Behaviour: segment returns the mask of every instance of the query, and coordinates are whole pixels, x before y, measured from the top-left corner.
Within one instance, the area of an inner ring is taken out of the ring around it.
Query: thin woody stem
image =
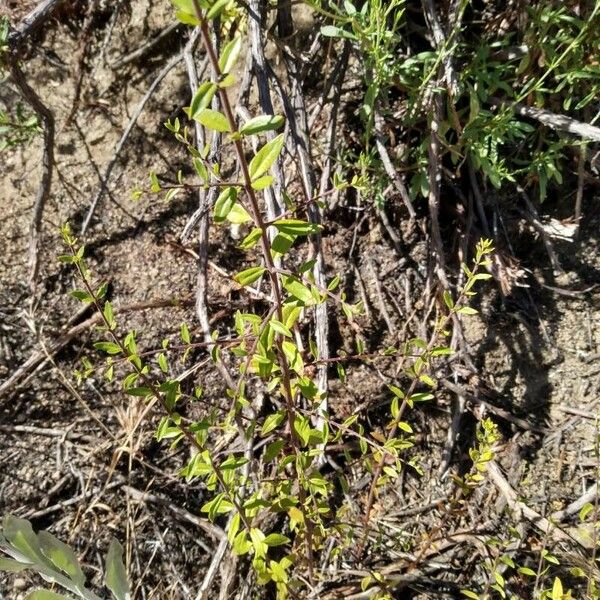
[[[252,180],[244,151],[243,144],[226,89],[219,86],[218,91],[222,108],[228,123],[238,162],[242,173],[243,187],[247,194],[250,202],[250,211],[255,225],[261,232],[262,253],[271,283],[277,317],[281,322],[283,318],[282,306],[283,302],[283,294],[280,279],[271,252],[271,244],[267,230],[269,226],[263,217],[255,190],[252,186]],[[281,368],[283,388],[286,402],[288,427],[290,431],[290,439],[297,457],[301,454],[300,447],[300,442],[294,427],[296,412],[291,381],[290,367],[284,352],[281,340],[278,335],[276,342],[278,360]],[[199,22],[201,36],[207,55],[215,76],[219,80],[223,75],[219,65],[219,61],[213,45],[207,21],[197,0],[193,0],[194,11]],[[306,527],[306,536],[308,567],[310,582],[314,582],[312,541],[313,537],[311,521],[306,514],[304,503],[306,496],[298,471],[297,473],[299,491],[300,509],[303,514]]]

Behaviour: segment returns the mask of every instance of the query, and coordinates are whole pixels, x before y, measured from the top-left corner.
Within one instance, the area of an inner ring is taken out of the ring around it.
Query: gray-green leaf
[[[112,540],[107,553],[105,569],[105,584],[112,593],[116,600],[130,600],[129,586],[125,569],[122,558],[123,553],[123,549],[120,543],[116,540]]]
[[[39,531],[38,538],[43,554],[58,568],[64,572],[79,586],[85,585],[85,576],[81,568],[76,556],[70,547],[59,540],[47,531]]]

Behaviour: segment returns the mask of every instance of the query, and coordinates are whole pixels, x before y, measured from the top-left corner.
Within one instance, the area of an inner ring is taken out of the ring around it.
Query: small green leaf
[[[469,306],[464,306],[457,310],[457,313],[461,314],[470,315],[474,315],[478,313],[479,312],[475,309]]]
[[[252,180],[254,181],[267,172],[273,164],[279,155],[283,147],[285,138],[283,134],[280,134],[272,140],[265,144],[258,152],[251,161],[249,167],[249,172]]]
[[[231,131],[229,123],[225,115],[218,111],[208,108],[204,108],[197,113],[193,118],[207,128],[213,130],[220,132],[229,132]]]
[[[241,286],[246,286],[251,284],[262,276],[262,274],[266,271],[266,267],[252,267],[235,275],[234,278]]]
[[[265,436],[266,435],[277,428],[282,423],[285,418],[285,411],[278,411],[267,416],[263,425],[261,429],[261,435]]]
[[[180,335],[182,340],[185,344],[189,344],[191,343],[191,339],[189,329],[186,323],[182,323],[180,327]]]
[[[590,503],[586,503],[581,509],[579,513],[579,520],[583,522],[591,511],[593,510],[594,506]]]
[[[250,232],[239,245],[239,248],[246,250],[251,248],[255,246],[260,239],[263,231],[259,228],[253,228]]]
[[[343,29],[332,25],[329,25],[321,27],[321,34],[326,37],[332,37],[343,38],[353,40],[357,39],[354,34]]]
[[[147,387],[131,387],[124,390],[127,394],[138,397],[147,397],[152,395],[153,393],[151,389]]]
[[[263,542],[270,546],[277,546],[286,544],[290,542],[290,538],[287,537],[281,534],[275,533],[267,535]]]
[[[78,300],[85,303],[90,303],[94,301],[94,300],[93,296],[86,291],[80,290],[74,290],[69,292],[69,295]]]
[[[227,218],[235,204],[238,194],[237,188],[232,186],[224,189],[218,197],[214,206],[214,218],[215,222],[220,223],[227,219]]]
[[[283,277],[283,286],[291,295],[306,304],[312,304],[313,300],[312,291],[296,278],[292,276]]]
[[[296,219],[282,219],[274,222],[273,225],[281,232],[289,235],[298,236],[304,236],[319,232],[319,225]]]
[[[216,1],[207,12],[206,17],[209,21],[210,20],[214,19],[219,16],[226,6],[231,0],[216,0]]]
[[[229,73],[234,67],[241,50],[242,44],[242,38],[238,35],[224,46],[221,52],[219,60],[219,66],[221,73],[225,75]]]
[[[252,221],[252,218],[246,209],[238,202],[232,207],[226,218],[229,222],[235,224],[243,224]]]
[[[271,185],[274,179],[272,175],[265,175],[260,177],[252,182],[252,188],[258,191],[262,190],[266,188]]]
[[[105,571],[105,585],[112,593],[116,600],[130,600],[131,596],[129,590],[129,586],[126,572],[122,557],[123,553],[123,549],[121,545],[118,541],[113,539],[110,544],[106,558]]]
[[[275,319],[271,319],[270,323],[269,323],[272,329],[278,333],[282,334],[286,337],[292,337],[292,334],[290,330],[284,325],[280,322]]]
[[[240,128],[240,133],[244,135],[253,135],[265,132],[279,129],[284,124],[285,120],[283,116],[277,115],[262,115],[251,119]]]
[[[211,82],[205,82],[200,84],[193,98],[188,111],[189,118],[194,119],[204,109],[209,107],[216,91],[217,91],[217,85]]]
[[[30,567],[31,563],[27,562],[27,563],[20,562],[9,558],[0,557],[0,571],[9,572],[19,572]]]

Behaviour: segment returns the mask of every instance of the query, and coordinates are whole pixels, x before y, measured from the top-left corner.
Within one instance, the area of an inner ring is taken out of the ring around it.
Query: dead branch
[[[596,142],[600,142],[600,128],[587,123],[580,122],[568,116],[557,114],[547,110],[525,105],[518,103],[513,103],[504,101],[498,98],[490,98],[490,103],[495,106],[502,108],[507,108],[511,109],[518,114],[535,120],[557,131],[561,131],[572,134],[587,140],[591,140]]]
[[[55,126],[54,116],[27,82],[23,72],[18,64],[16,54],[11,54],[8,63],[10,73],[23,98],[31,105],[43,124],[44,132],[42,163],[42,174],[33,209],[33,213],[29,233],[29,287],[32,294],[32,302],[36,287],[39,268],[39,251],[41,239],[41,226],[45,206],[50,194],[53,170]]]

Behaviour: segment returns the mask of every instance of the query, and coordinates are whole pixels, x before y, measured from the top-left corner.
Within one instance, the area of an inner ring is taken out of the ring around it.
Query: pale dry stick
[[[570,117],[563,115],[557,114],[547,110],[525,105],[518,103],[507,102],[497,98],[490,98],[489,102],[496,107],[512,109],[516,113],[522,116],[533,119],[555,130],[575,135],[585,140],[600,142],[600,127],[578,121]]]
[[[381,284],[379,277],[372,260],[368,254],[366,256],[366,260],[374,282],[378,298],[380,311],[390,334],[395,334],[395,328],[387,309]]]
[[[445,77],[449,92],[452,97],[456,95],[458,88],[458,84],[451,54],[445,51],[448,41],[447,37],[440,22],[433,0],[422,0],[423,10],[435,43],[437,50],[444,53],[442,61],[444,65]],[[456,11],[454,17],[459,20],[460,13]],[[455,22],[452,29],[455,30],[457,25]]]
[[[288,106],[287,114],[290,128],[290,135],[293,142],[300,162],[303,188],[308,206],[308,218],[311,223],[320,226],[322,222],[321,210],[314,200],[316,179],[312,162],[308,122],[299,70],[297,62],[286,53],[284,53],[285,64],[291,81],[291,104],[285,101],[285,95],[279,86],[283,104]],[[329,344],[329,330],[328,311],[326,303],[321,303],[314,308],[315,328],[315,342],[320,359],[328,359],[330,355]],[[319,431],[324,431],[328,409],[328,370],[326,365],[321,365],[317,371],[317,385],[321,400],[319,404],[315,409],[315,426]],[[320,231],[309,237],[312,258],[316,261],[312,270],[316,285],[323,289],[326,288],[325,267],[325,261],[322,246],[322,237]]]
[[[578,179],[575,204],[574,217],[577,229],[576,234],[579,232],[582,210],[585,169],[585,163],[587,156],[587,144],[585,143],[580,146],[578,169],[577,170]]]
[[[324,163],[321,170],[321,177],[319,191],[319,197],[324,197],[330,184],[330,180],[333,158],[335,156],[338,143],[336,138],[337,130],[337,121],[340,103],[341,88],[346,71],[350,54],[350,43],[346,39],[341,56],[336,66],[334,73],[328,80],[328,84],[332,92],[331,110],[329,116],[326,135],[327,143],[327,148],[324,154]],[[328,88],[321,96],[313,114],[319,114],[315,112],[318,107],[320,113],[329,90]],[[309,129],[311,132],[314,125],[314,119],[309,121]]]
[[[209,217],[208,212],[218,193],[218,188],[203,189],[199,187],[198,194],[198,208],[188,223],[193,223],[191,228],[186,225],[182,237],[196,225],[194,216],[199,213],[198,226],[198,256],[196,302],[196,313],[202,329],[205,342],[211,342],[210,324],[208,315],[207,298],[208,285],[207,278],[208,247],[209,237]],[[192,98],[196,94],[199,83],[199,78],[194,57],[194,45],[192,40],[200,35],[200,29],[196,27],[184,51],[184,56]],[[204,129],[200,123],[195,121],[196,146],[198,150],[202,150],[206,142],[206,135]],[[213,151],[220,138],[216,132],[213,137]],[[202,73],[208,65],[208,56],[203,66]]]
[[[37,93],[27,83],[25,76],[18,63],[18,57],[15,51],[8,53],[8,67],[14,82],[23,97],[31,106],[42,122],[44,127],[43,151],[41,165],[42,173],[33,209],[33,214],[29,230],[29,286],[31,293],[31,305],[35,300],[35,294],[39,269],[39,251],[41,240],[41,228],[44,209],[50,194],[53,170],[54,154],[55,123],[53,113],[41,100]]]
[[[584,506],[589,503],[594,503],[598,496],[598,483],[596,482],[583,494],[580,497],[563,509],[553,512],[550,517],[551,521],[559,522],[563,521],[579,513]]]
[[[383,131],[384,121],[380,111],[376,108],[374,116],[374,124],[376,147],[386,172],[392,183],[400,195],[408,211],[411,220],[416,218],[417,215],[404,182],[399,175],[393,165],[384,142],[384,135]]]
[[[183,57],[183,53],[179,53],[168,62],[158,74],[151,84],[146,93],[138,104],[121,137],[118,142],[112,157],[105,170],[102,178],[102,182],[92,201],[91,205],[81,226],[81,235],[85,235],[89,227],[95,212],[99,204],[107,190],[113,170],[117,163],[121,153],[140,116],[148,102],[151,98],[162,81],[181,61]]]
[[[516,492],[511,486],[502,473],[497,463],[493,460],[487,463],[486,472],[492,482],[505,498],[510,509],[516,514],[517,518],[521,516],[532,522],[540,531],[552,539],[557,542],[576,542],[586,548],[582,540],[571,536],[534,510],[523,502],[519,500]]]
[[[274,115],[275,113],[270,91],[264,51],[265,42],[262,35],[262,20],[261,2],[257,0],[248,0],[247,8],[249,35],[254,73],[257,82],[259,95],[259,104],[264,115]],[[284,209],[281,196],[284,185],[281,157],[278,157],[273,166],[274,181],[272,186],[265,188],[264,195],[268,218],[271,222],[281,215]],[[275,133],[270,130],[266,135],[268,141],[274,139]],[[275,236],[274,231],[269,234]]]
[[[556,277],[564,272],[557,255],[552,244],[550,237],[540,221],[539,214],[525,190],[519,185],[517,185],[517,190],[524,201],[529,212],[532,225],[541,236],[553,269],[553,273]]]
[[[219,545],[215,551],[212,559],[199,590],[194,600],[208,600],[208,595],[213,581],[217,574],[218,568],[222,561],[228,546],[228,542],[227,535],[220,540]]]

